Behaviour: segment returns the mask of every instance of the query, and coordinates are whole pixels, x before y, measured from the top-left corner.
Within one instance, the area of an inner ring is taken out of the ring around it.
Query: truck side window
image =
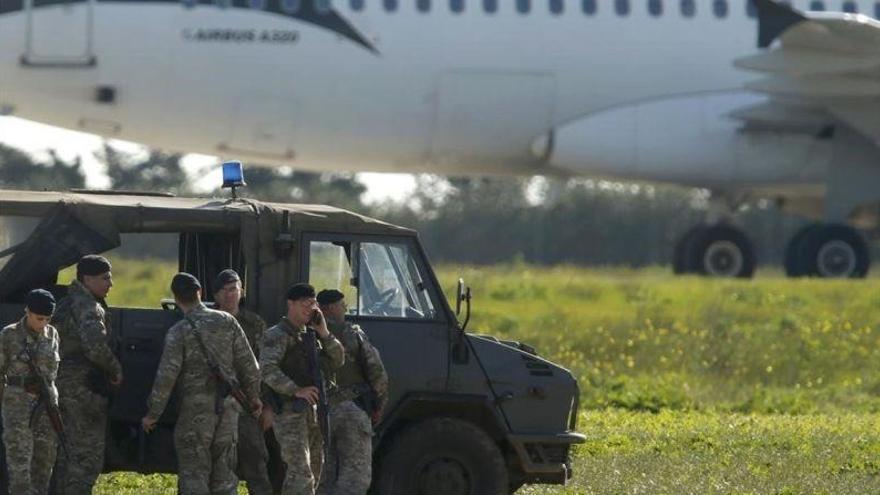
[[[351,260],[351,244],[346,242],[311,241],[309,251],[309,282],[319,291],[323,289],[338,289],[344,294],[349,306],[349,314],[357,315],[357,289],[352,285],[353,273]]]
[[[408,245],[403,243],[383,243],[365,242],[360,245],[359,294],[360,316],[372,316],[417,319],[434,319],[435,309],[424,284],[415,259]]]

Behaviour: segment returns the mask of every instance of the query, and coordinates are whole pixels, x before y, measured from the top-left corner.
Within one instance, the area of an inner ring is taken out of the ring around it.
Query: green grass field
[[[516,264],[484,268],[445,266],[438,275],[450,295],[458,277],[463,276],[474,289],[473,318],[469,331],[525,341],[547,357],[565,365],[579,377],[583,396],[579,429],[589,440],[575,452],[575,480],[567,487],[529,487],[524,493],[600,493],[605,494],[678,493],[739,493],[784,494],[807,493],[880,493],[880,298],[880,280],[850,281],[789,280],[773,275],[750,281],[725,281],[672,277],[663,269],[630,270],[565,267],[547,268]],[[115,284],[111,305],[156,306],[161,297],[168,297],[167,284],[175,270],[174,264],[120,261],[114,265]],[[173,493],[174,478],[120,474],[102,477],[98,493]]]

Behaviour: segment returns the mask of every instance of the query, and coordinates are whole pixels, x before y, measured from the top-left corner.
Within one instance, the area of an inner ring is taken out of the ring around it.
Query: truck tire
[[[505,495],[509,493],[508,475],[501,451],[491,438],[480,428],[468,422],[450,418],[436,418],[422,421],[410,426],[395,437],[380,460],[376,486],[381,495]]]

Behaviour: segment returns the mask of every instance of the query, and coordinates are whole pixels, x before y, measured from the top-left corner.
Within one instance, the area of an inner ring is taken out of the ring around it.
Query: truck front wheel
[[[422,421],[410,426],[395,437],[380,460],[376,486],[382,495],[505,495],[509,493],[508,474],[502,455],[498,447],[482,429],[468,422],[450,418],[436,418]]]

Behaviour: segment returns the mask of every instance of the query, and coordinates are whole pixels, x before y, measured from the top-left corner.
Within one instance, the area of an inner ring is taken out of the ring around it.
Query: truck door
[[[316,289],[334,288],[344,293],[349,306],[348,319],[360,325],[380,352],[392,385],[388,408],[392,408],[405,392],[441,392],[447,389],[449,325],[438,299],[440,293],[429,276],[424,260],[412,239],[306,234],[307,249],[303,249],[306,277]]]

